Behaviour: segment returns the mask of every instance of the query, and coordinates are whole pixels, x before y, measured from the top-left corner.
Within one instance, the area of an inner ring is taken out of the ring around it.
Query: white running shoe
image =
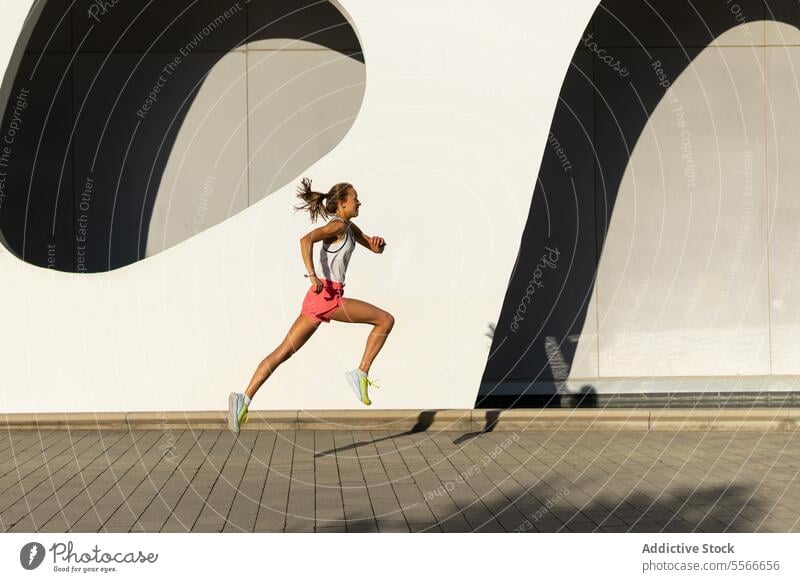
[[[345,376],[359,402],[365,405],[372,405],[368,395],[368,390],[369,386],[380,387],[369,379],[366,374],[357,368],[356,369],[346,372]]]
[[[240,430],[240,426],[246,423],[248,414],[248,406],[245,402],[245,395],[242,393],[231,392],[229,396],[228,428],[235,434],[238,435]]]

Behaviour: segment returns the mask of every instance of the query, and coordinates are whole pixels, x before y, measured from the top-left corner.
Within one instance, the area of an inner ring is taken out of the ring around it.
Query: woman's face
[[[354,188],[350,187],[348,190],[348,194],[345,200],[340,203],[345,214],[349,217],[353,217],[358,216],[361,203],[358,199],[358,195]]]

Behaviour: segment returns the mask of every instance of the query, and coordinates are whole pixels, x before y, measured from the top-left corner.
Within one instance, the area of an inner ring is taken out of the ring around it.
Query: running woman
[[[328,323],[332,320],[350,323],[370,323],[373,328],[367,339],[365,351],[358,367],[344,374],[360,403],[371,405],[367,389],[371,386],[380,387],[367,377],[372,364],[395,323],[391,313],[363,301],[343,296],[346,270],[356,242],[376,253],[383,253],[385,240],[377,236],[368,237],[352,222],[352,218],[359,215],[360,202],[356,191],[350,183],[337,183],[325,194],[311,191],[311,180],[304,178],[297,195],[304,202],[294,209],[308,211],[312,222],[321,216],[330,219],[326,225],[314,229],[300,239],[301,253],[311,285],[305,296],[300,313],[281,344],[260,363],[244,393],[232,392],[229,397],[228,425],[231,431],[238,434],[241,425],[247,421],[248,407],[255,394],[270,375],[311,337],[322,322]],[[321,241],[319,252],[313,254],[313,244]]]

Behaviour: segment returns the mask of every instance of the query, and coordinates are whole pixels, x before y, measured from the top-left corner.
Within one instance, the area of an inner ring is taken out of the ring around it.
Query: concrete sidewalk
[[[332,532],[396,531],[667,532],[800,531],[800,456],[797,432],[657,431],[550,431],[251,430],[242,432],[238,439],[225,430],[178,430],[166,426],[159,430],[6,430],[0,433],[0,531],[61,532],[196,531],[200,532],[305,531]]]

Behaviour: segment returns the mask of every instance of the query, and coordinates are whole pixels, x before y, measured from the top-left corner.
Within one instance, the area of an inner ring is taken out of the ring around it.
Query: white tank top
[[[356,244],[354,235],[351,230],[349,221],[344,232],[344,240],[327,245],[322,241],[318,252],[313,255],[313,259],[315,272],[319,278],[342,283],[344,286],[345,279],[345,275],[350,258]],[[338,217],[333,217],[331,220],[344,220]]]

